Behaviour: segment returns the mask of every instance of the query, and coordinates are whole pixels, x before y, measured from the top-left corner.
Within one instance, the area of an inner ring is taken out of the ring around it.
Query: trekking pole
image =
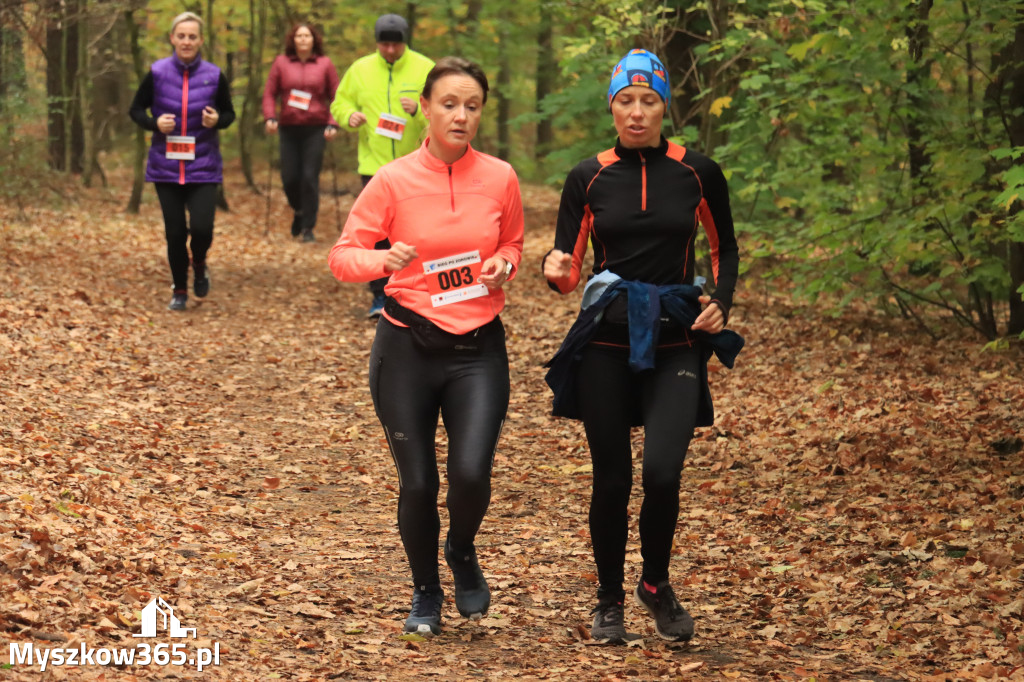
[[[266,205],[265,226],[264,237],[268,237],[270,224],[271,202],[273,167],[273,140],[270,135],[266,135],[268,144],[268,173],[266,195]]]
[[[330,139],[328,142],[328,154],[332,172],[332,188],[334,197],[336,221],[339,236],[343,228],[341,218],[341,212],[337,178],[337,173],[334,154]]]

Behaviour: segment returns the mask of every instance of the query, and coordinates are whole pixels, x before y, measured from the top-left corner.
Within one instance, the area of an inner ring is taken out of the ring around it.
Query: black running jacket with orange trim
[[[662,138],[658,148],[628,149],[618,145],[578,164],[568,175],[562,193],[556,228],[555,248],[573,255],[570,277],[548,283],[554,289],[566,294],[578,286],[588,241],[592,242],[594,250],[593,275],[608,269],[622,278],[659,285],[693,284],[695,272],[694,244],[698,222],[707,233],[714,286],[711,297],[728,317],[737,280],[739,259],[725,176],[718,165],[708,157]]]

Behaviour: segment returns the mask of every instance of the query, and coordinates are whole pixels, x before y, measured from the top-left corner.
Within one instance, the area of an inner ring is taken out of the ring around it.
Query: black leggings
[[[188,239],[190,234],[192,259],[199,266],[205,265],[206,256],[212,242],[218,183],[196,183],[180,184],[159,182],[154,184],[163,214],[168,258],[175,290],[186,290],[190,260]]]
[[[668,579],[670,555],[678,516],[680,481],[684,460],[695,426],[699,394],[699,351],[693,347],[681,346],[657,349],[655,369],[639,373],[632,372],[628,365],[628,348],[610,347],[592,343],[584,349],[577,377],[579,403],[593,463],[593,487],[589,518],[590,530],[600,585],[599,594],[622,596],[628,523],[628,507],[633,473],[630,431],[633,418],[643,419],[644,431],[642,478],[644,497],[640,512],[639,529],[643,562],[642,578],[652,585]]]
[[[319,182],[326,142],[324,135],[325,126],[320,125],[279,126],[280,146],[280,157],[282,184],[290,207],[301,217],[299,225],[302,231],[312,230],[316,225],[319,206]]]
[[[452,547],[470,549],[490,502],[490,479],[493,457],[508,408],[510,385],[504,331],[499,322],[480,333],[486,335],[479,352],[426,352],[414,345],[410,330],[395,325],[383,317],[379,320],[370,358],[369,382],[375,410],[383,427],[399,475],[398,525],[415,586],[431,585],[439,583],[438,562],[440,523],[437,500],[440,485],[435,440],[439,414],[448,436],[447,476],[448,480],[447,506]]]

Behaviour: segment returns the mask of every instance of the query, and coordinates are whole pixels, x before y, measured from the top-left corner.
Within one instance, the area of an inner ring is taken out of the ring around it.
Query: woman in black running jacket
[[[582,312],[551,363],[547,379],[555,393],[554,414],[583,420],[593,463],[593,486],[589,522],[599,580],[598,599],[591,635],[598,640],[621,642],[628,638],[624,623],[624,568],[632,469],[630,427],[643,425],[643,499],[639,522],[643,567],[634,594],[653,619],[658,636],[672,641],[688,641],[694,633],[693,619],[676,599],[669,581],[670,556],[678,516],[681,470],[695,427],[713,422],[705,363],[713,351],[729,367],[743,342],[734,332],[724,331],[738,275],[738,253],[724,174],[712,159],[666,140],[660,133],[670,94],[666,71],[656,56],[644,50],[632,50],[615,66],[607,95],[618,137],[616,146],[580,163],[569,173],[562,192],[554,248],[544,257],[543,271],[551,287],[564,295],[577,287],[588,242],[594,246],[594,266],[585,289]],[[700,224],[709,241],[714,289],[705,296],[695,273],[694,241]]]

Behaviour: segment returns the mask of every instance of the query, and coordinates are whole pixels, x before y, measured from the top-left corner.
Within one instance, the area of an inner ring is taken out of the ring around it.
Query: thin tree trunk
[[[141,128],[136,126],[135,131],[133,165],[133,182],[131,195],[126,208],[127,212],[135,214],[139,212],[145,183],[144,172],[147,149],[145,131]],[[139,29],[134,20],[133,10],[129,9],[124,12],[124,16],[128,34],[130,52],[137,82],[141,82],[146,75],[143,59],[143,55],[139,40]]]
[[[260,1],[256,7],[256,0],[249,0],[250,18],[249,34],[251,38],[247,67],[248,80],[239,128],[240,153],[242,169],[248,187],[254,191],[259,192],[253,169],[253,152],[255,145],[258,115],[260,108],[263,82],[262,73],[262,61],[266,22],[266,2]]]
[[[918,0],[910,5],[910,17],[906,30],[909,43],[909,53],[911,61],[908,67],[906,77],[910,103],[907,130],[910,177],[916,188],[923,179],[925,167],[931,162],[923,139],[924,133],[923,119],[929,107],[927,100],[921,96],[919,90],[930,77],[931,60],[926,57],[930,39],[929,30],[929,16],[933,0]],[[921,196],[914,199],[920,202],[927,201],[927,197]]]
[[[539,4],[538,47],[537,66],[535,84],[535,111],[541,115],[541,104],[544,98],[552,92],[554,79],[557,72],[557,65],[554,54],[553,43],[553,26],[551,8],[546,0],[541,0]],[[535,160],[540,161],[551,151],[553,140],[553,129],[550,117],[543,117],[537,123],[534,153]]]
[[[503,11],[499,21],[499,67],[496,90],[497,98],[497,129],[498,135],[497,156],[508,162],[510,155],[510,145],[509,124],[511,105],[511,62],[509,54],[509,20]]]

